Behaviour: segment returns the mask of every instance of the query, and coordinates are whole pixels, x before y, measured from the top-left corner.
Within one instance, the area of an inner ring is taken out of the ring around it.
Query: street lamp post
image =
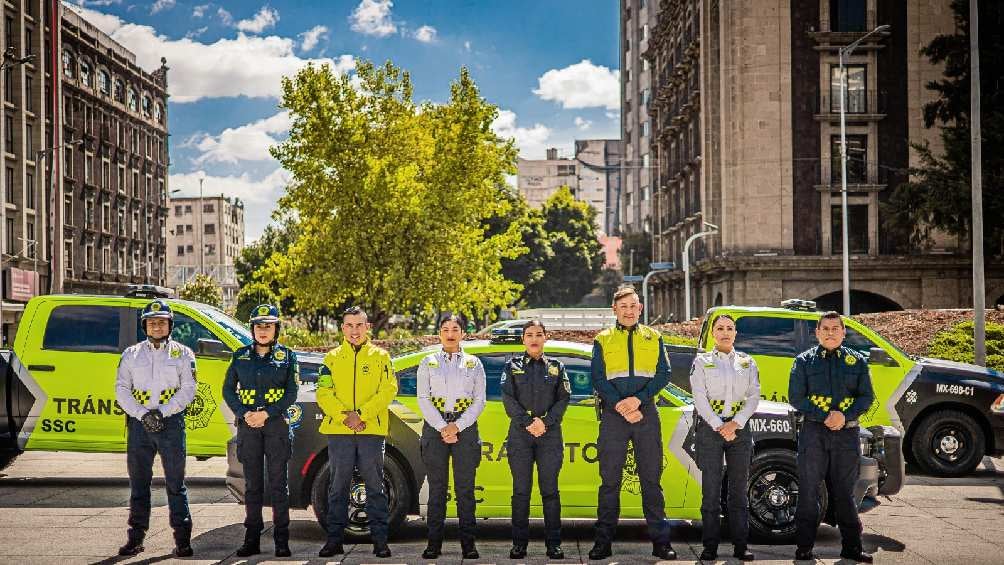
[[[648,325],[649,317],[648,315],[649,307],[648,286],[650,277],[654,275],[670,271],[674,268],[674,263],[670,262],[650,262],[650,270],[644,277],[642,282],[643,308],[643,323]]]
[[[691,297],[690,268],[689,251],[692,244],[698,239],[718,233],[719,229],[716,225],[707,222],[703,222],[703,226],[709,229],[690,236],[685,242],[683,250],[683,265],[685,288],[685,320],[691,320]]]
[[[839,73],[841,82],[840,91],[841,186],[842,269],[843,289],[843,312],[845,316],[850,316],[849,239],[848,216],[847,167],[846,112],[846,101],[848,84],[845,69],[845,61],[864,39],[874,34],[889,29],[890,25],[880,25],[850,44],[839,49],[838,54]]]
[[[199,175],[199,224],[198,228],[199,240],[199,247],[200,251],[199,256],[199,273],[204,274],[204,222],[203,214],[204,210],[203,197],[203,184],[205,177],[204,173]]]
[[[62,290],[62,271],[64,267],[62,263],[62,253],[56,243],[62,230],[63,222],[55,219],[62,217],[55,189],[55,168],[53,168],[49,186],[50,190],[47,200],[49,208],[49,260],[50,264],[49,293],[57,289]],[[69,141],[53,147],[36,151],[35,157],[36,169],[36,177],[40,183],[46,168],[42,164],[45,159],[54,152],[67,148],[82,145],[84,142],[83,138]],[[58,279],[59,284],[55,284]]]

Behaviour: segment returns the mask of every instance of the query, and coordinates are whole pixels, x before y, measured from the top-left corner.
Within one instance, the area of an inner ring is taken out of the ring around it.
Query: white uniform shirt
[[[709,352],[698,353],[694,360],[690,374],[691,389],[694,397],[695,408],[699,416],[715,430],[719,429],[724,423],[721,418],[731,416],[740,428],[744,428],[748,420],[756,411],[760,398],[760,388],[757,365],[751,356],[734,349],[726,354],[716,349]],[[732,410],[739,402],[743,403],[742,408],[737,411]]]
[[[443,351],[432,353],[423,358],[417,370],[417,392],[418,402],[425,420],[430,426],[439,431],[446,427],[447,423],[442,416],[441,412],[464,412],[455,423],[460,432],[474,424],[485,407],[486,397],[486,376],[482,363],[476,356],[461,352],[450,354]]]
[[[145,340],[126,349],[123,353],[118,367],[116,383],[116,399],[124,411],[130,416],[140,419],[150,410],[157,408],[166,417],[179,413],[191,403],[196,394],[195,357],[191,349],[184,345],[169,339],[156,349],[150,340]]]

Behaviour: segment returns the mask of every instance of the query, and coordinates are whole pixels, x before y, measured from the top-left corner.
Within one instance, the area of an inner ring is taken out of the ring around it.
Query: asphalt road
[[[26,453],[0,475],[0,563],[147,563],[170,562],[173,545],[162,481],[155,483],[153,516],[144,554],[127,560],[115,557],[118,546],[124,543],[129,492],[124,455],[55,453]],[[986,459],[975,475],[955,480],[911,475],[900,494],[883,500],[880,506],[863,516],[866,549],[875,553],[877,563],[987,564],[1004,562],[1004,458]],[[193,515],[195,557],[183,561],[203,563],[245,563],[232,555],[243,539],[243,508],[232,501],[224,485],[225,459],[219,458],[201,462],[190,458],[188,468],[191,510]],[[425,545],[425,528],[421,519],[413,516],[391,542],[394,557],[384,560],[373,558],[369,543],[347,544],[348,554],[340,557],[342,563],[427,563],[419,556]],[[337,563],[316,557],[325,537],[309,510],[294,510],[290,537],[294,556],[285,562]],[[642,523],[622,524],[610,563],[655,563]],[[479,523],[479,563],[508,563],[509,523],[491,520]],[[592,541],[592,524],[585,521],[564,524],[566,563],[584,562]],[[674,522],[673,541],[682,562],[694,562],[701,548],[699,523]],[[839,535],[835,527],[821,527],[816,550],[820,563],[833,563],[839,560]],[[792,563],[794,547],[753,545],[759,562]],[[438,563],[460,563],[459,543],[451,542]],[[267,531],[261,543],[266,553],[248,562],[273,562],[271,537]],[[545,563],[543,542],[536,541],[530,545],[530,563]],[[536,522],[533,527],[535,540],[542,540],[542,523]],[[456,539],[455,521],[448,529],[448,539]],[[721,548],[722,555],[731,555],[731,546],[725,542]]]

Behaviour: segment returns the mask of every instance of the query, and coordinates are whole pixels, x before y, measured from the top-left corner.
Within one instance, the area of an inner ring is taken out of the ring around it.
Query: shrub
[[[974,322],[968,321],[954,325],[951,329],[940,332],[935,336],[930,345],[928,351],[929,356],[958,362],[974,363],[975,357],[974,334]],[[1000,371],[1004,371],[1004,325],[988,322],[986,328],[987,367]]]

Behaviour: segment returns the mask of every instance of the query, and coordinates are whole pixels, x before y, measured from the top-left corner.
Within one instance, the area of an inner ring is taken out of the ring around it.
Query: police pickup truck
[[[961,476],[972,472],[985,456],[1004,454],[1004,375],[997,371],[974,365],[908,355],[877,333],[855,320],[845,318],[846,336],[844,345],[867,357],[876,401],[860,419],[862,427],[893,426],[903,434],[905,456],[929,473],[944,476]],[[753,356],[759,368],[762,398],[787,403],[788,380],[795,356],[816,344],[814,329],[821,314],[812,301],[788,300],[779,308],[724,306],[708,309],[697,346],[709,351],[714,345],[710,329],[718,316],[727,314],[736,321],[737,334],[735,348]],[[695,347],[667,346],[673,370],[672,383],[689,390],[689,369],[696,352]]]
[[[790,540],[794,531],[794,514],[798,494],[795,439],[797,422],[790,406],[765,400],[749,422],[756,444],[749,485],[751,531],[768,542]],[[547,354],[563,361],[571,384],[572,399],[562,423],[566,457],[560,475],[563,517],[595,519],[598,483],[597,444],[598,429],[590,377],[591,346],[550,340],[546,347]],[[391,422],[386,446],[385,485],[389,499],[391,531],[395,531],[408,514],[424,514],[428,494],[418,445],[422,419],[416,396],[416,372],[421,359],[436,347],[393,359],[399,383],[399,393],[391,408]],[[500,387],[502,369],[507,359],[524,351],[522,346],[504,340],[464,342],[464,353],[478,356],[486,370],[488,402],[479,420],[483,457],[477,473],[478,516],[485,518],[509,518],[511,506],[511,479],[505,442],[509,422],[502,405]],[[662,480],[669,518],[700,520],[701,474],[694,461],[694,411],[690,394],[671,383],[657,398],[665,445]],[[323,527],[327,511],[327,490],[330,473],[325,437],[318,433],[318,424],[323,416],[316,403],[314,383],[303,382],[291,422],[295,435],[289,481],[291,507],[312,508]],[[855,493],[863,511],[875,506],[875,495],[899,492],[904,474],[900,433],[890,426],[861,431],[860,477]],[[640,484],[630,451],[622,482],[621,517],[642,519]],[[350,498],[350,531],[365,532],[365,491],[357,476]],[[228,452],[228,488],[239,501],[243,500],[244,484],[243,473],[232,442]],[[531,504],[532,515],[541,516],[539,493],[535,492]],[[824,484],[823,515],[832,520]]]

